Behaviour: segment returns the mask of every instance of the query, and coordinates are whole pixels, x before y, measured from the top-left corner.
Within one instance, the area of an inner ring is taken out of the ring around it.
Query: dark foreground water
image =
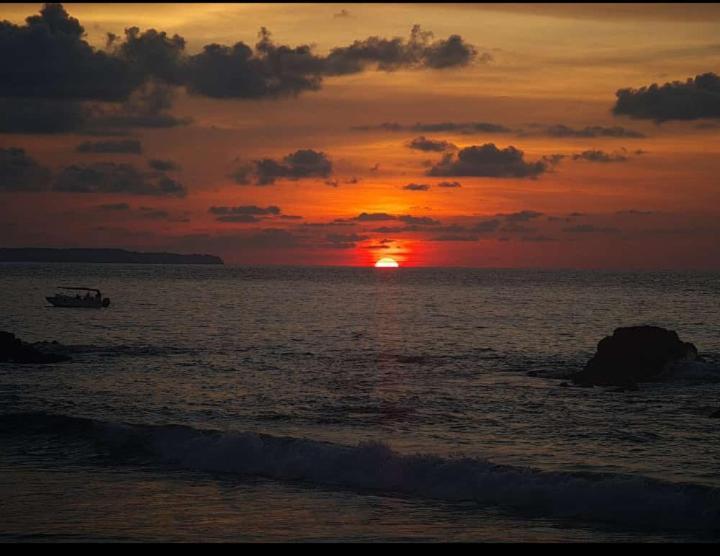
[[[0,264],[0,326],[27,341],[56,340],[72,348],[73,362],[43,366],[0,365],[0,541],[245,541],[627,541],[720,541],[719,421],[708,417],[720,404],[720,274],[508,271],[453,269],[261,268],[178,266]],[[706,362],[679,367],[668,380],[630,392],[560,387],[560,375],[582,367],[600,339],[617,327],[637,324],[665,325],[697,345]],[[50,308],[44,300],[59,284],[99,287],[113,302],[104,310]]]

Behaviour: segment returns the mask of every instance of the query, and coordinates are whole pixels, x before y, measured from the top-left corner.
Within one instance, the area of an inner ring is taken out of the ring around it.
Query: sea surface
[[[720,420],[708,417],[720,407],[720,274],[695,272],[634,272],[500,270],[54,264],[0,264],[0,327],[29,342],[56,341],[69,347],[71,362],[48,365],[0,364],[0,541],[612,541],[719,541],[720,537]],[[679,367],[666,380],[631,391],[561,386],[564,374],[581,369],[601,339],[617,327],[640,324],[666,326],[697,346],[704,361]],[[43,299],[61,285],[98,287],[112,302],[107,309],[54,309]]]

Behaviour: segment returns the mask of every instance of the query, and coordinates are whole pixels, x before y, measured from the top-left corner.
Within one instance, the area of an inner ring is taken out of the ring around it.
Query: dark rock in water
[[[588,362],[583,370],[571,376],[573,383],[580,385],[622,386],[628,389],[637,389],[637,383],[654,381],[672,363],[676,361],[697,359],[697,348],[691,343],[681,341],[675,331],[653,326],[639,326],[633,327],[617,328],[612,335],[604,338],[599,342],[596,353]]]
[[[708,416],[711,418],[720,418],[720,410],[718,410],[716,411],[710,415]]]
[[[41,364],[62,362],[72,359],[64,354],[47,352],[36,348],[31,344],[24,342],[11,333],[0,330],[0,362],[5,361],[24,364]]]

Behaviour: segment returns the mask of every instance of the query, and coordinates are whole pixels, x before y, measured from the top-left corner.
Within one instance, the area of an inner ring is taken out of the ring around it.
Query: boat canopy
[[[99,289],[83,287],[72,287],[62,286],[58,286],[56,287],[60,289],[75,290],[92,291],[97,293],[101,293]]]

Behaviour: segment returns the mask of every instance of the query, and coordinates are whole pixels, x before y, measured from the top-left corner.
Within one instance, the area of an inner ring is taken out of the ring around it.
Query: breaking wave
[[[445,458],[433,455],[401,455],[382,443],[365,443],[349,446],[302,438],[284,437],[248,432],[221,432],[174,425],[132,425],[42,413],[0,414],[0,435],[37,434],[71,435],[86,439],[119,458],[141,457],[155,463],[208,472],[220,472],[263,477],[284,481],[299,481],[318,486],[450,501],[472,501],[480,505],[495,506],[533,516],[574,519],[618,525],[635,529],[720,531],[720,489],[705,486],[664,482],[646,477],[619,474],[551,472],[516,466],[500,465],[478,458]]]

